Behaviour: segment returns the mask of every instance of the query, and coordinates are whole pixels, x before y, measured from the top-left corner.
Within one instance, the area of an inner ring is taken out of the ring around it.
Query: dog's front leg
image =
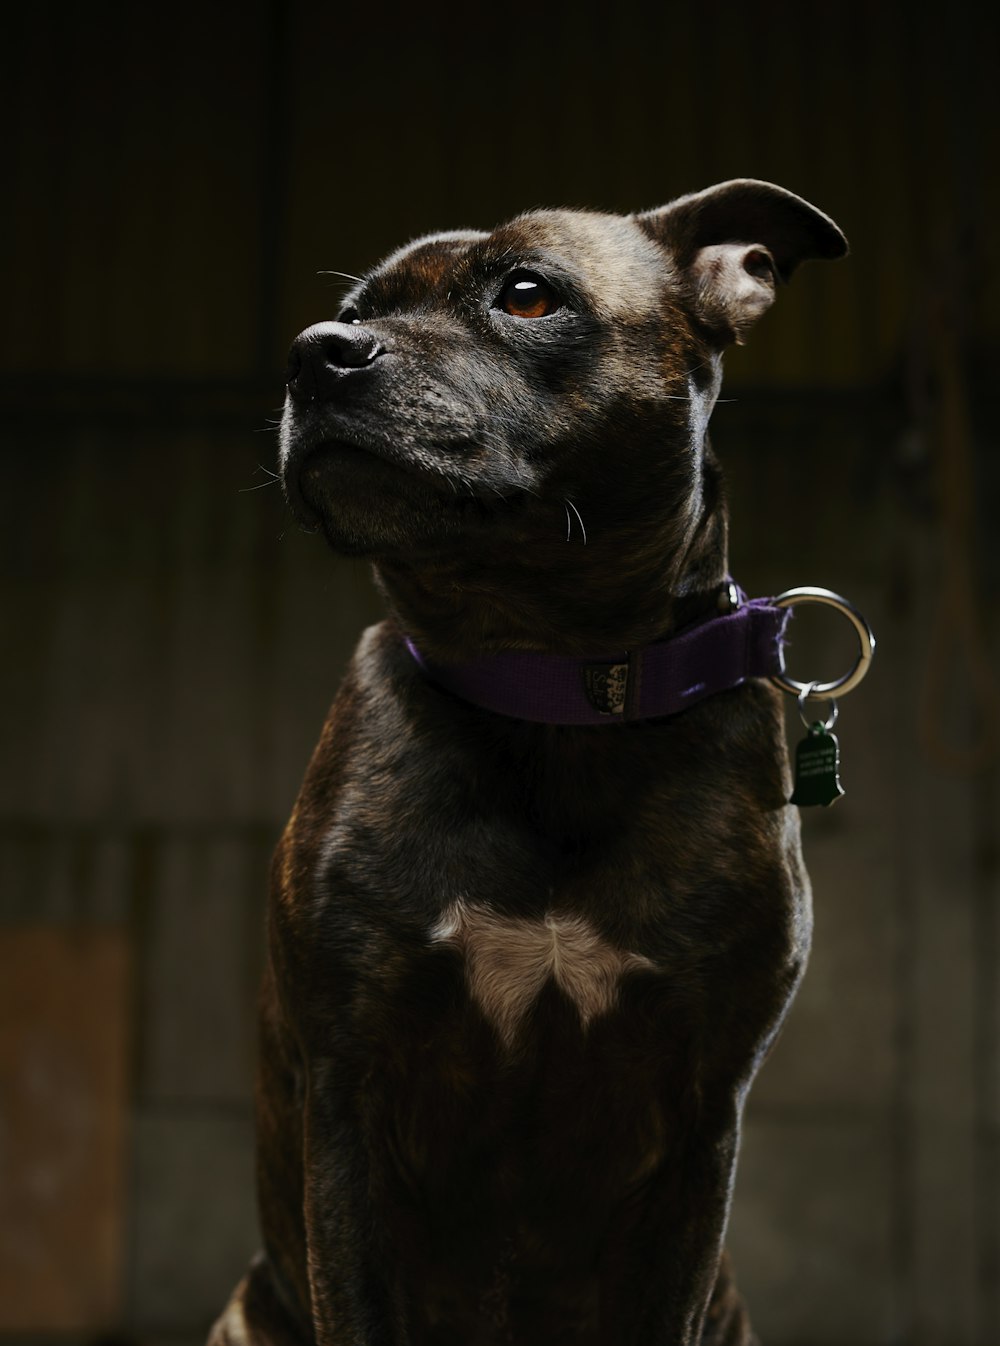
[[[380,1200],[381,1178],[373,1169],[361,1119],[363,1087],[358,1079],[354,1089],[342,1063],[315,1059],[311,1062],[303,1116],[304,1127],[305,1217],[310,1294],[317,1346],[399,1346],[407,1339],[399,1308],[393,1261],[381,1237],[386,1223]]]
[[[738,1146],[740,1120],[738,1104],[730,1098],[710,1123],[703,1108],[688,1128],[686,1143],[645,1187],[640,1217],[633,1220],[616,1253],[612,1288],[605,1300],[607,1321],[603,1324],[603,1338],[647,1346],[749,1346],[755,1341],[732,1283],[717,1285]],[[713,1311],[710,1322],[705,1321],[711,1303]]]

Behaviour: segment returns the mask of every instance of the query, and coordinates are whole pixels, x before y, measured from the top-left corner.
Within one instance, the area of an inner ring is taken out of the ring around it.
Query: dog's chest
[[[492,1027],[500,1044],[508,1051],[516,1046],[518,1035],[546,985],[552,987],[576,1009],[580,1031],[585,1033],[593,1021],[605,1015],[617,1004],[620,982],[632,972],[656,970],[650,958],[615,946],[582,915],[548,910],[539,918],[505,916],[461,899],[449,904],[429,932],[430,944],[454,949],[462,958],[467,992]]]
[[[389,1023],[393,1031],[433,1041],[439,1016],[485,1026],[484,1040],[502,1057],[521,1056],[540,1032],[586,1044],[619,1030],[637,1004],[670,1019],[671,1034],[704,1017],[713,986],[767,979],[789,955],[788,907],[797,839],[783,835],[780,810],[764,813],[752,792],[764,790],[781,798],[780,761],[767,735],[729,734],[723,772],[707,745],[728,732],[701,706],[679,723],[645,728],[639,734],[543,735],[466,719],[417,682],[397,704],[382,697],[382,712],[406,704],[385,733],[360,718],[350,722],[357,736],[333,794],[324,787],[308,830],[301,825],[300,874],[311,872],[311,900],[288,907],[301,913],[293,937],[334,1006],[352,985],[351,1021],[365,1034]]]

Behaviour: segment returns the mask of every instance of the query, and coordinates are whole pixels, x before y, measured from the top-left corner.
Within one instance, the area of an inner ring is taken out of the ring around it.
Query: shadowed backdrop
[[[223,0],[216,5],[23,7],[7,23],[4,310],[0,341],[2,611],[6,648],[0,674],[0,1343],[82,1344],[101,1331],[126,1330],[154,1346],[200,1341],[255,1245],[251,1104],[254,1016],[268,860],[350,649],[381,608],[363,565],[338,559],[294,526],[273,480],[286,348],[301,327],[336,314],[341,281],[420,232],[493,223],[540,204],[637,210],[736,175],[771,179],[812,201],[844,227],[853,249],[846,263],[805,267],[728,366],[712,437],[731,481],[733,573],[753,595],[811,582],[845,592],[867,613],[881,641],[872,676],[840,709],[845,801],[804,821],[817,912],[813,963],[782,1039],[752,1093],[730,1232],[740,1281],[767,1346],[988,1346],[1000,1324],[1000,1078],[997,611],[995,375],[997,346],[995,18],[907,5],[554,4],[358,6]],[[835,676],[851,648],[830,618],[797,621],[793,670]]]

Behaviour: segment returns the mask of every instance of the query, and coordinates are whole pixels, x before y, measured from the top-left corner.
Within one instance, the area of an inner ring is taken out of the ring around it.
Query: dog
[[[747,333],[801,261],[844,256],[846,239],[827,215],[777,185],[739,178],[629,217],[577,210],[535,210],[489,232],[444,232],[403,246],[358,283],[336,318],[303,331],[291,349],[279,464],[291,510],[339,553],[371,560],[390,615],[364,634],[328,718],[274,860],[258,1088],[258,1192],[264,1245],[213,1331],[212,1346],[396,1346],[747,1346],[755,1339],[723,1249],[745,1095],[781,1024],[806,962],[812,918],[776,689],[751,675],[662,715],[621,689],[633,664],[586,663],[593,655],[646,650],[741,606],[728,576],[726,511],[720,470],[706,437],[725,349]],[[601,722],[564,723],[531,713],[531,671],[552,661],[598,671],[573,685]],[[522,678],[527,713],[456,691],[448,672],[471,668]]]

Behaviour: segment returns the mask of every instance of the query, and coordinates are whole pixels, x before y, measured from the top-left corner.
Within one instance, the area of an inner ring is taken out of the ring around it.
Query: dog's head
[[[420,239],[389,257],[353,289],[336,319],[309,327],[292,345],[281,439],[281,467],[288,499],[302,523],[321,527],[336,550],[375,559],[382,574],[431,572],[493,592],[537,589],[539,572],[565,603],[612,567],[624,585],[658,573],[667,586],[691,572],[694,551],[715,550],[715,568],[723,564],[718,490],[704,438],[719,386],[721,353],[753,324],[802,260],[843,256],[847,243],[832,221],[800,198],[769,183],[738,179],[632,217],[561,210],[530,212],[488,233],[456,232]]]

